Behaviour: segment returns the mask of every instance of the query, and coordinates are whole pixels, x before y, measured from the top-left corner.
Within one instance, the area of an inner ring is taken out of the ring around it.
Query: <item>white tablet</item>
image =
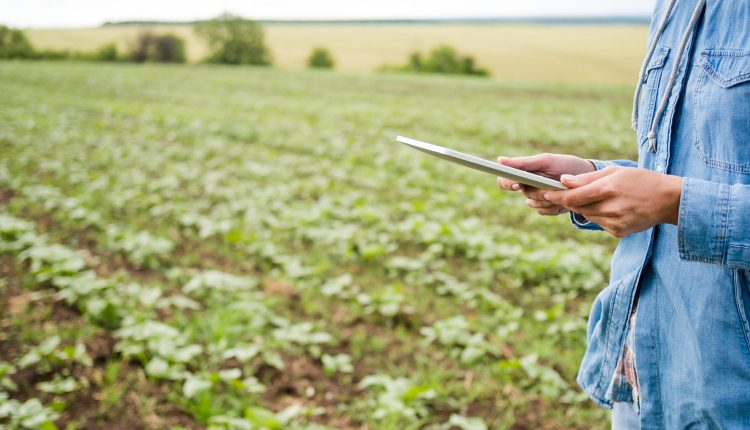
[[[499,176],[524,184],[543,189],[568,189],[560,182],[549,178],[506,166],[474,156],[456,151],[447,148],[406,137],[398,136],[397,141],[423,152],[452,162],[497,176]]]

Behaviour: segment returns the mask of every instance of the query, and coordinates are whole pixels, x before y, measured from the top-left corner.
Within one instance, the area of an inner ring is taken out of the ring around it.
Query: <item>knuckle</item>
[[[622,230],[619,229],[612,225],[609,225],[603,228],[611,235],[617,238],[622,238],[623,236]]]
[[[612,217],[612,216],[616,215],[616,211],[611,207],[607,206],[603,206],[600,210],[601,215],[608,217]]]
[[[605,181],[601,186],[601,191],[602,195],[609,196],[610,196],[614,195],[616,191],[616,187],[614,185],[611,181]]]
[[[528,198],[537,200],[541,200],[542,198],[539,191],[535,189],[530,189],[532,190],[524,190],[524,193]]]
[[[610,223],[609,228],[614,236],[620,238],[624,237],[627,233],[627,225],[623,222],[619,220],[615,220]]]

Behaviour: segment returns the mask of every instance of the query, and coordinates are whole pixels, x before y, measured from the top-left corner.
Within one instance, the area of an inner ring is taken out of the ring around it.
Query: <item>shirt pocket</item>
[[[733,172],[750,173],[750,51],[726,49],[703,50],[697,64],[698,72],[694,95],[694,143],[700,156],[707,166]]]
[[[639,120],[637,126],[637,133],[639,141],[641,145],[647,140],[647,135],[654,117],[655,111],[657,107],[658,93],[662,74],[670,49],[668,46],[658,45],[646,70],[643,79],[643,87],[639,102]]]

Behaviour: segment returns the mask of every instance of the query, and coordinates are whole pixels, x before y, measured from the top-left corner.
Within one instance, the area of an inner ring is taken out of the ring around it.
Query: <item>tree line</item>
[[[110,43],[90,52],[78,52],[54,50],[39,50],[34,47],[22,30],[14,29],[0,25],[0,59],[37,59],[56,60],[67,59],[87,61],[125,61],[141,63],[149,62],[168,63],[186,63],[185,40],[172,33],[158,34],[152,31],[141,32],[124,52],[120,51],[115,43]],[[268,66],[273,64],[272,54],[267,45],[263,28],[258,22],[230,15],[223,15],[215,19],[199,22],[194,27],[195,34],[205,42],[209,49],[209,54],[203,61],[209,63]],[[425,56],[418,52],[411,53],[405,64],[400,66],[384,65],[378,69],[384,71],[457,74],[481,76],[489,75],[488,71],[477,66],[473,57],[459,54],[453,47],[442,45],[433,49]],[[323,47],[315,47],[307,59],[307,67],[329,69],[334,68],[335,60],[329,50]]]

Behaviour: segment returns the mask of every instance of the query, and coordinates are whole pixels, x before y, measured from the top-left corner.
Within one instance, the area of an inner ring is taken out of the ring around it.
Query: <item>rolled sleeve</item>
[[[638,165],[636,161],[630,160],[595,160],[588,160],[595,165],[597,171],[602,170],[607,167],[617,166],[622,167],[637,167]]]
[[[583,230],[598,231],[604,230],[597,224],[576,213],[571,212],[570,215],[571,222],[575,228]],[[632,167],[637,167],[637,162],[630,160],[594,160],[589,160],[595,167],[597,171],[611,166]]]
[[[750,205],[750,186],[739,184],[731,185],[690,178],[685,178],[683,182],[678,219],[678,247],[680,258],[687,261],[698,261],[742,269],[750,269]]]

